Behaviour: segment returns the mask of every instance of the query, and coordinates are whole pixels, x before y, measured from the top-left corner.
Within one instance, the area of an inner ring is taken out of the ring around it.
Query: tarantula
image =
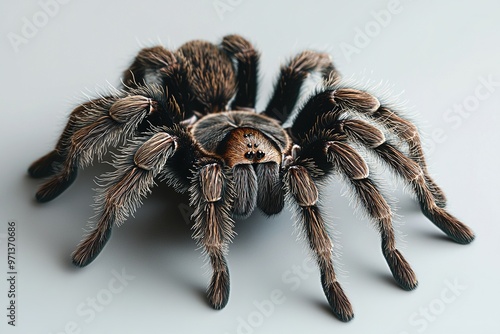
[[[367,163],[355,147],[363,147],[400,176],[414,193],[425,216],[452,239],[463,245],[475,239],[473,232],[445,210],[446,197],[428,173],[417,128],[369,93],[341,85],[340,76],[327,54],[311,51],[301,52],[282,67],[272,96],[264,111],[257,114],[255,107],[258,79],[259,54],[247,40],[237,35],[228,35],[217,45],[202,41],[190,41],[174,52],[158,46],[141,50],[124,74],[122,89],[80,105],[73,112],[54,150],[33,163],[28,172],[34,178],[51,177],[35,195],[39,202],[50,201],[67,189],[76,178],[78,170],[90,164],[94,157],[102,158],[107,149],[124,143],[113,156],[114,171],[102,175],[95,199],[97,211],[94,225],[72,254],[73,264],[82,267],[92,262],[104,247],[115,224],[120,224],[138,208],[157,180],[165,182],[179,192],[188,192],[193,209],[193,236],[208,255],[213,271],[207,294],[210,306],[219,310],[227,304],[229,293],[229,272],[225,256],[233,234],[233,217],[248,217],[256,207],[267,215],[277,214],[284,208],[285,197],[297,208],[300,222],[319,266],[324,293],[335,315],[344,322],[353,318],[352,308],[336,277],[332,260],[332,244],[319,208],[317,183],[333,173],[343,176],[362,206],[377,226],[381,236],[383,254],[396,282],[406,291],[417,287],[416,275],[396,247],[391,208],[370,176]],[[288,128],[282,126],[296,106],[303,83],[312,72],[323,77],[323,88],[313,94],[299,110]]]

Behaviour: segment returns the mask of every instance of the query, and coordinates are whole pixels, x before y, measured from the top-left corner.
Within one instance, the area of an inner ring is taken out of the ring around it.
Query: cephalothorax
[[[317,182],[335,172],[346,180],[361,205],[376,224],[381,235],[383,254],[396,281],[403,289],[410,290],[417,286],[416,276],[396,246],[391,209],[369,175],[369,168],[357,147],[361,145],[400,176],[414,193],[426,217],[458,243],[467,244],[475,238],[473,232],[445,210],[446,197],[428,174],[417,129],[389,106],[381,104],[378,99],[367,92],[344,86],[328,55],[312,51],[301,52],[282,67],[272,97],[262,113],[255,112],[259,55],[248,41],[237,35],[225,36],[220,46],[201,41],[188,42],[174,52],[158,47],[143,49],[125,73],[122,89],[78,106],[72,113],[55,149],[32,164],[28,171],[32,177],[51,177],[37,192],[36,199],[41,202],[52,200],[60,194],[75,180],[78,169],[88,166],[96,155],[100,159],[109,147],[117,147],[113,163],[115,170],[101,176],[96,202],[97,211],[94,225],[72,255],[74,265],[85,266],[94,260],[108,240],[113,226],[121,223],[135,210],[157,181],[164,181],[180,192],[188,192],[193,210],[193,235],[207,254],[213,270],[208,296],[210,304],[217,309],[225,307],[229,294],[229,274],[225,256],[233,234],[234,217],[246,217],[257,207],[268,215],[279,213],[288,198],[297,209],[301,225],[319,266],[324,293],[335,315],[345,322],[353,317],[352,308],[336,277],[332,260],[332,244],[319,208]],[[307,99],[287,128],[282,126],[294,110],[304,81],[313,71],[323,76],[322,88]]]

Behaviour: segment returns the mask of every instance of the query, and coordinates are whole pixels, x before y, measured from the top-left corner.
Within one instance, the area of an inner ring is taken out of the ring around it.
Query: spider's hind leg
[[[399,175],[409,184],[416,196],[424,215],[446,234],[456,242],[462,244],[468,244],[474,240],[475,236],[472,230],[437,204],[435,200],[435,195],[431,190],[426,181],[425,174],[418,164],[404,155],[394,146],[388,143],[385,143],[375,148],[375,152]]]
[[[392,132],[409,145],[409,158],[419,165],[422,171],[424,180],[437,206],[442,207],[446,206],[446,199],[443,192],[432,179],[428,172],[418,132],[415,126],[410,122],[404,119],[391,110],[384,106],[382,106],[377,98],[366,92],[349,88],[335,88],[335,86],[323,91],[310,98],[299,113],[291,129],[292,133],[298,136],[303,136],[322,119],[327,123],[331,123],[337,120],[341,116],[349,112],[357,113],[376,122],[386,129]]]
[[[170,68],[177,62],[173,53],[161,46],[153,46],[155,47],[145,48],[139,51],[139,52],[130,66],[123,74],[123,83],[126,88],[137,88],[142,85],[149,84],[153,84],[164,85],[163,81]]]
[[[254,110],[255,108],[258,84],[258,76],[259,54],[254,48],[250,42],[238,35],[229,35],[224,37],[221,46],[229,55],[237,60],[237,79],[238,85],[236,97],[232,102],[231,107],[232,110],[243,110],[247,109]]]
[[[303,84],[312,72],[320,72],[324,79],[330,82],[337,82],[340,78],[340,74],[336,71],[329,54],[306,50],[300,53],[290,60],[287,65],[281,66],[280,74],[276,83],[273,94],[263,114],[273,118],[283,123],[286,121],[292,112],[299,98],[300,91]]]
[[[447,200],[444,191],[440,188],[429,174],[420,138],[417,127],[414,124],[400,116],[394,111],[382,105],[371,117],[384,127],[396,135],[407,144],[410,158],[414,161],[421,167],[426,185],[431,192],[437,206],[444,208],[446,205]]]
[[[469,228],[438,205],[435,193],[431,192],[433,188],[429,186],[424,169],[414,160],[408,157],[404,154],[394,145],[386,141],[382,132],[375,127],[361,120],[344,120],[340,122],[343,133],[352,140],[358,142],[366,147],[374,153],[409,185],[415,194],[425,216],[450,237],[455,241],[462,244],[470,243],[474,238],[474,234]],[[378,140],[369,140],[370,136],[378,138]]]

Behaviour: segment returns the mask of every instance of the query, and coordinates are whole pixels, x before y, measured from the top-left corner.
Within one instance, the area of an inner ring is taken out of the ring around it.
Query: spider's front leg
[[[83,104],[74,109],[65,128],[58,141],[54,150],[33,163],[28,170],[29,175],[36,178],[53,176],[49,181],[42,185],[37,193],[36,198],[39,202],[46,202],[52,200],[68,188],[76,178],[78,170],[90,164],[96,155],[100,159],[108,147],[117,145],[121,140],[129,138],[134,134],[136,130],[144,131],[151,123],[157,126],[170,126],[183,120],[186,100],[179,91],[185,88],[184,69],[171,52],[161,47],[155,47],[142,50],[125,74],[124,79],[125,87],[121,90],[116,90],[108,96],[96,99]]]
[[[337,280],[334,270],[332,258],[333,244],[327,232],[326,227],[317,205],[318,197],[318,190],[313,180],[305,167],[298,165],[293,165],[287,168],[284,178],[287,191],[294,199],[298,206],[299,215],[308,239],[310,247],[314,253],[321,273],[321,281],[325,295],[336,317],[345,322],[349,321],[354,317],[352,307],[342,288]]]
[[[68,123],[54,151],[43,157],[32,164],[29,169],[30,175],[34,177],[52,176],[47,182],[42,185],[36,195],[36,199],[40,202],[46,202],[52,200],[69,187],[76,178],[78,169],[89,165],[95,156],[102,157],[109,146],[116,145],[123,139],[131,137],[139,124],[149,115],[155,113],[163,113],[164,97],[160,88],[152,86],[136,89],[126,93],[122,92],[112,96],[94,100],[77,107],[71,115]]]
[[[128,216],[134,213],[146,195],[151,192],[155,178],[163,169],[168,159],[172,157],[176,151],[178,138],[166,132],[159,132],[150,136],[131,141],[129,146],[123,148],[121,154],[115,156],[114,164],[116,170],[103,175],[100,179],[103,184],[96,197],[96,213],[97,221],[94,227],[80,243],[72,254],[73,264],[82,267],[92,262],[101,251],[110,237],[113,226],[123,223]]]
[[[208,290],[208,300],[211,306],[215,309],[221,309],[225,307],[228,301],[229,295],[229,272],[225,256],[227,252],[228,245],[234,234],[233,229],[234,223],[231,217],[231,204],[233,196],[232,186],[226,177],[222,162],[212,159],[207,159],[202,162],[193,178],[190,190],[190,204],[195,210],[192,217],[194,221],[193,230],[193,237],[204,249],[209,258],[213,271],[212,278]]]

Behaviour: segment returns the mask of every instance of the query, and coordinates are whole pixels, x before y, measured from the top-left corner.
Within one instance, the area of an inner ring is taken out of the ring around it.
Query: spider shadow
[[[436,231],[430,231],[426,230],[424,231],[420,231],[420,234],[425,237],[431,239],[439,241],[444,242],[450,243],[454,245],[457,245],[457,243],[449,237],[442,232]]]
[[[335,319],[334,314],[331,308],[326,300],[321,300],[316,298],[312,298],[310,301],[311,304],[326,315]]]
[[[337,318],[334,313],[332,309],[326,300],[321,300],[317,298],[310,298],[310,304],[325,315],[326,316],[334,321],[335,321],[342,324],[348,324],[352,322],[353,321],[345,322],[344,322]]]
[[[378,278],[381,282],[383,282],[389,286],[390,286],[398,290],[404,291],[397,283],[392,275],[386,272],[384,272],[376,271],[373,276]]]

